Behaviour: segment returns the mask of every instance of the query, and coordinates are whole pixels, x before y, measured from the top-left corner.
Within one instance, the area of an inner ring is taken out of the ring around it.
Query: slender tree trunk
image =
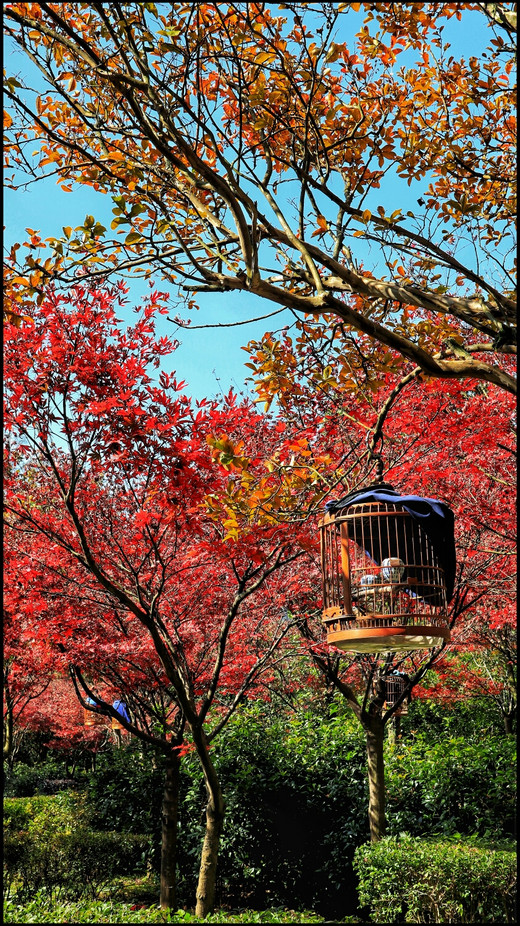
[[[196,908],[195,915],[201,918],[212,912],[215,900],[216,877],[219,847],[224,817],[224,802],[222,793],[218,783],[213,783],[211,788],[207,785],[209,797],[206,809],[206,830],[202,850],[199,874],[199,878],[196,895]]]
[[[504,714],[503,716],[504,726],[504,730],[506,735],[513,735],[513,719],[514,713],[510,714]]]
[[[161,814],[162,828],[160,891],[160,903],[161,909],[173,909],[175,905],[176,885],[177,841],[178,814],[179,804],[180,760],[178,753],[175,749],[168,755],[166,770]]]
[[[401,733],[401,719],[399,715],[395,715],[390,721],[388,725],[388,739],[390,743],[395,745],[400,737]]]
[[[385,818],[385,791],[383,746],[384,726],[380,717],[372,716],[367,727],[365,725],[367,750],[369,795],[369,821],[371,842],[378,842],[385,834],[386,823]]]
[[[3,737],[3,758],[7,765],[10,772],[13,768],[16,751],[14,731],[14,727],[13,704],[7,683],[4,684],[4,695],[6,707],[6,714],[4,718]]]

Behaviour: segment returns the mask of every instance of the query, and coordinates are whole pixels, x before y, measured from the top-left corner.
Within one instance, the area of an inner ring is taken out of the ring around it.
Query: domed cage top
[[[320,523],[323,591],[323,618],[327,631],[327,641],[344,650],[358,652],[373,652],[434,647],[450,639],[447,615],[448,600],[452,592],[455,560],[451,510],[442,504],[413,496],[399,496],[391,487],[383,486],[359,492],[331,505]]]

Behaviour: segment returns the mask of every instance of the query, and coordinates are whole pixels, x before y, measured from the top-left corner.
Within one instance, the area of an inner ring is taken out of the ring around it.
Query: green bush
[[[69,832],[49,832],[44,829],[10,833],[4,837],[4,880],[7,896],[14,894],[17,898],[29,898],[42,888],[53,899],[78,899],[85,895],[92,898],[97,896],[104,885],[108,884],[116,875],[143,870],[149,849],[149,837],[130,834],[108,833],[96,833],[80,825]]]
[[[132,833],[153,833],[158,836],[160,832],[160,817],[165,775],[161,756],[153,750],[132,739],[126,746],[110,749],[98,756],[95,770],[89,773],[87,781],[87,806],[94,829]]]
[[[217,903],[259,907],[304,905],[332,918],[356,912],[356,884],[352,864],[354,850],[368,839],[365,735],[341,699],[329,706],[329,714],[312,706],[292,715],[261,705],[249,705],[233,718],[212,745],[212,754],[221,779],[227,807],[217,877]],[[467,710],[464,716],[473,733],[466,738],[446,735],[446,729],[458,729],[459,717],[442,727],[433,736],[414,727],[395,746],[385,744],[388,832],[422,836],[477,835],[495,839],[512,834],[514,821],[514,738],[489,735],[480,743],[476,734],[484,719]],[[148,860],[158,872],[160,855],[161,806],[164,780],[163,758],[135,741],[98,755],[95,771],[89,773],[85,797],[74,792],[7,800],[4,812],[8,835],[23,831],[46,833],[49,841],[53,832],[68,833],[72,819],[85,830],[149,835]],[[198,759],[192,752],[182,760],[178,854],[178,903],[192,905],[204,830],[206,796]]]
[[[84,795],[76,792],[63,792],[56,795],[39,795],[23,798],[5,798],[3,810],[4,818],[4,833],[17,832],[21,830],[28,830],[32,832],[45,832],[49,834],[55,831],[67,832],[79,824],[84,826],[90,824],[90,818]]]
[[[52,796],[41,795],[30,798],[6,798],[4,804],[4,875],[8,893],[16,893],[22,897],[29,896],[41,888],[50,892],[53,897],[75,898],[83,895],[96,896],[101,887],[117,875],[143,870],[146,866],[150,853],[150,837],[145,835],[93,832],[90,825],[91,821],[85,795],[72,792],[65,792]]]
[[[515,923],[516,891],[516,857],[514,851],[494,850],[481,846],[428,839],[419,840],[406,835],[399,837],[388,837],[377,843],[360,847],[355,851],[354,866],[359,878],[359,904],[369,909],[371,921],[378,923]]]
[[[269,716],[266,706],[249,706],[242,715],[236,715],[212,746],[212,755],[220,775],[226,803],[226,814],[220,849],[217,882],[217,902],[266,906],[276,904],[313,906],[315,897],[329,908],[344,907],[344,894],[348,891],[355,909],[355,892],[349,863],[355,846],[367,839],[365,751],[363,734],[340,703],[338,713],[325,722],[317,712],[308,711],[291,717]],[[94,827],[151,833],[154,847],[153,866],[158,871],[164,773],[161,756],[131,744],[98,757],[96,770],[89,775],[86,805]],[[205,821],[206,793],[198,759],[194,753],[185,756],[181,769],[177,894],[180,903],[191,904],[195,893]]]
[[[234,717],[212,746],[212,755],[222,781],[226,807],[217,878],[217,902],[262,907],[274,904],[297,906],[301,903],[333,917],[356,912],[356,893],[352,862],[354,849],[368,839],[366,759],[364,734],[341,700],[332,706],[329,718],[311,708],[292,715],[269,712],[265,705],[250,705]],[[407,831],[414,835],[476,834],[501,837],[510,835],[514,817],[514,742],[512,737],[488,737],[484,744],[452,737],[438,742],[417,734],[385,747],[389,833]],[[151,833],[155,850],[153,865],[158,871],[160,839],[160,811],[164,775],[161,758],[134,745],[100,756],[90,779],[87,806],[95,828]],[[178,849],[178,902],[191,905],[195,892],[205,819],[205,789],[197,757],[192,752],[182,760]]]
[[[425,698],[412,698],[407,715],[403,716],[401,723],[405,736],[412,731],[419,731],[433,742],[437,740],[462,736],[468,741],[480,742],[484,736],[504,736],[504,723],[495,701],[489,697],[474,695],[474,696],[459,700],[448,706],[436,700]]]
[[[55,799],[52,797],[40,795],[32,797],[4,797],[3,816],[4,833],[15,832],[27,828],[31,819],[40,812],[45,811],[45,808]]]
[[[330,915],[356,908],[355,888],[350,864],[355,846],[366,840],[368,833],[364,736],[340,705],[338,714],[326,720],[310,710],[292,716],[266,720],[264,706],[248,707],[241,716],[235,716],[219,736],[212,749],[213,758],[221,779],[226,803],[226,812],[219,856],[217,889],[218,903],[245,904],[263,907],[273,904],[296,906],[300,904]],[[194,894],[204,821],[205,793],[196,757],[189,756],[183,764],[179,848],[179,896],[190,901]]]
[[[5,775],[4,792],[7,796],[18,797],[30,797],[37,794],[52,794],[61,786],[69,786],[75,782],[64,779],[64,764],[49,758],[46,762],[30,765],[20,762],[16,763],[12,769],[7,769]]]
[[[514,738],[502,736],[488,737],[483,743],[468,742],[461,736],[434,742],[421,735],[409,741],[404,740],[395,746],[387,745],[385,751],[385,777],[386,781],[388,832],[394,834],[405,831],[413,835],[448,835],[460,834],[502,838],[515,833],[516,757],[516,743]]]

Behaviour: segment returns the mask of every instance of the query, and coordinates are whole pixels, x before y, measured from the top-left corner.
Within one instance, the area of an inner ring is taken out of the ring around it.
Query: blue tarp
[[[131,721],[128,711],[126,703],[120,700],[115,700],[112,705],[114,709],[126,722],[130,723]]]
[[[86,704],[90,707],[96,708],[100,708],[101,706],[99,702],[89,697],[86,697]]]
[[[343,498],[326,503],[326,510],[331,513],[343,512],[352,505],[374,502],[393,503],[407,511],[428,537],[439,564],[444,572],[448,603],[453,595],[456,566],[456,557],[454,537],[454,516],[452,510],[444,502],[412,495],[401,496],[390,486],[384,484],[372,486],[353,492]],[[392,555],[392,551],[380,549],[367,551],[379,564],[386,555]]]

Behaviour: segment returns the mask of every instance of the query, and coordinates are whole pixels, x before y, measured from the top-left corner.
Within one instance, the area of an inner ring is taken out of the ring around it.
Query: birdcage
[[[385,695],[385,701],[383,706],[383,710],[388,710],[394,707],[394,706],[406,690],[409,680],[405,674],[394,671],[383,679],[383,683]],[[394,713],[394,716],[400,716],[408,713],[408,698],[405,698]]]
[[[438,646],[450,639],[447,609],[453,590],[455,567],[455,550],[453,536],[453,513],[444,503],[415,496],[401,496],[390,486],[382,484],[358,491],[327,506],[328,510],[320,523],[323,591],[323,618],[327,631],[327,642],[343,650],[364,653],[422,649]]]
[[[86,702],[92,709],[84,708],[84,725],[89,727],[106,724],[106,716],[100,713],[96,710],[97,702],[90,698],[86,698]]]

